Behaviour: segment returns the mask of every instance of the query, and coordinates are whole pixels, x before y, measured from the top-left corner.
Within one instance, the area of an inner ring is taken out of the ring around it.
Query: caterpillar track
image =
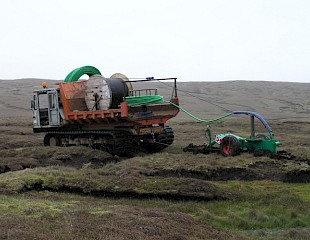
[[[105,151],[109,152],[113,155],[128,156],[133,156],[137,152],[142,152],[153,153],[158,152],[164,149],[173,143],[174,139],[174,134],[172,128],[166,125],[163,132],[158,134],[142,135],[134,135],[128,130],[111,130],[111,129],[104,131],[61,131],[49,132],[45,135],[44,140],[44,146],[60,146],[64,147],[73,146],[86,146]]]

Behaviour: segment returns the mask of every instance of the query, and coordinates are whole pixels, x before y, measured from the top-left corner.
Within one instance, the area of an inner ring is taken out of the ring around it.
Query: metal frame
[[[234,111],[233,114],[238,115],[249,115],[250,117],[251,129],[251,137],[249,138],[244,138],[231,133],[219,134],[215,134],[215,138],[219,139],[223,139],[226,136],[232,136],[236,137],[239,141],[240,143],[240,147],[242,151],[247,150],[252,152],[264,150],[265,151],[269,151],[273,153],[277,153],[277,146],[281,145],[281,143],[274,139],[274,135],[272,131],[272,129],[267,122],[262,116],[255,112],[245,111]],[[269,138],[264,139],[262,138],[256,138],[255,129],[255,118],[256,118],[261,121],[261,122],[265,127],[269,133]],[[216,143],[220,144],[219,143],[219,141],[214,140],[216,141],[212,141],[210,147]]]
[[[252,152],[265,151],[273,153],[277,153],[277,147],[282,144],[275,139],[273,134],[272,129],[267,122],[262,116],[255,112],[245,111],[236,111],[232,114],[239,115],[249,115],[251,123],[251,138],[246,138],[236,135],[232,133],[226,133],[216,134],[213,140],[212,135],[211,126],[208,125],[206,131],[206,136],[208,140],[207,144],[200,146],[196,146],[191,144],[183,150],[185,151],[206,153],[211,152],[220,151],[220,148],[214,146],[216,145],[220,146],[223,138],[228,136],[232,136],[239,140],[240,146],[240,151],[248,151]],[[269,133],[269,138],[256,138],[255,131],[255,118],[261,121]]]

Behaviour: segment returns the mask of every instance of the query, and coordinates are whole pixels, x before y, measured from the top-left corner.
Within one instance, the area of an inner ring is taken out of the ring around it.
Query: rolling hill
[[[265,82],[245,81],[233,81],[229,82],[178,82],[178,94],[181,106],[201,118],[210,118],[215,117],[230,111],[241,110],[256,111],[268,119],[301,120],[308,121],[310,114],[310,99],[309,95],[310,89],[310,83]],[[53,85],[58,82],[53,80],[31,79],[21,79],[17,80],[0,80],[0,109],[3,118],[18,117],[24,119],[31,119],[30,103],[33,89],[37,89],[41,88],[41,82],[46,81],[49,86]],[[134,89],[145,88],[158,88],[159,94],[164,96],[166,100],[170,98],[172,90],[172,83],[166,82],[155,82],[145,83],[134,83]],[[185,114],[179,114],[176,120],[190,120]]]

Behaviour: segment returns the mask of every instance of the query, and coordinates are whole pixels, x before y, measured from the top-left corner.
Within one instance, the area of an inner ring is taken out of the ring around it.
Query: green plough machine
[[[231,133],[217,133],[214,135],[214,139],[212,139],[211,127],[208,124],[206,131],[206,136],[208,139],[208,143],[199,146],[190,144],[182,150],[186,152],[201,153],[207,154],[213,152],[219,152],[225,156],[235,156],[245,151],[254,153],[255,156],[260,156],[265,155],[272,158],[283,159],[291,159],[295,157],[285,151],[277,151],[277,147],[282,144],[275,139],[272,129],[265,119],[262,116],[255,112],[247,111],[235,111],[230,114],[225,115],[225,117],[233,115],[249,115],[251,123],[251,134],[249,138],[242,137]],[[255,129],[255,118],[259,120],[264,126],[267,130],[269,134],[268,135],[262,134],[256,134]]]

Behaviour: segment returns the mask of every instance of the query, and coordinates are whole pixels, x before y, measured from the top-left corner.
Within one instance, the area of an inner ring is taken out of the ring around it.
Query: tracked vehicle
[[[38,133],[45,132],[44,143],[45,146],[67,146],[82,145],[104,150],[114,154],[130,154],[136,150],[140,150],[148,152],[157,152],[162,150],[173,143],[174,137],[173,130],[168,126],[166,126],[166,122],[178,114],[179,110],[176,106],[179,104],[177,93],[176,78],[162,79],[156,79],[152,78],[130,81],[124,74],[115,74],[108,78],[103,77],[97,68],[86,66],[74,70],[66,77],[65,81],[58,84],[52,87],[48,87],[44,83],[42,88],[33,91],[33,98],[31,102],[31,107],[33,111],[33,132]],[[132,82],[144,82],[146,86],[149,81],[154,81],[156,80],[174,80],[172,98],[168,101],[164,101],[162,97],[157,93],[157,89],[143,88],[145,89],[133,89]],[[80,80],[79,78],[85,74],[89,76],[89,80]]]

